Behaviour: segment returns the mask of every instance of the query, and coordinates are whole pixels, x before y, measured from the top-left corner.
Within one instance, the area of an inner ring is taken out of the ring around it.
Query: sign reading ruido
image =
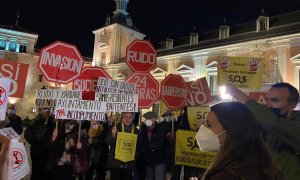
[[[147,109],[149,108],[158,100],[159,96],[159,83],[155,80],[151,74],[147,73],[134,73],[134,74],[130,76],[127,80],[128,83],[132,83],[136,85],[136,92],[138,95],[138,107],[141,109]]]
[[[166,104],[168,108],[172,108],[177,109],[182,108],[187,98],[187,87],[182,77],[178,75],[170,74],[162,81],[161,86],[161,97]]]
[[[58,41],[45,47],[41,49],[38,65],[38,67],[42,73],[48,81],[55,82],[63,84],[67,84],[79,76],[84,65],[84,61],[81,55],[76,46],[62,42]]]
[[[155,49],[149,41],[135,39],[126,49],[126,62],[129,67],[135,72],[148,72],[153,68],[156,66],[156,51]]]

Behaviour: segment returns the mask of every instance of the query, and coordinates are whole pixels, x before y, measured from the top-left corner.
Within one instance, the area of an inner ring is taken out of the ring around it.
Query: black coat
[[[157,165],[164,163],[166,163],[167,155],[166,148],[168,144],[167,143],[166,131],[162,125],[160,124],[156,124],[152,132],[151,140],[148,139],[148,134],[146,125],[142,125],[140,135],[139,133],[138,142],[138,151],[143,154],[144,157],[146,161],[146,165],[151,167],[155,167]]]
[[[21,117],[19,117],[19,116],[15,114],[10,117],[8,115],[9,122],[10,123],[5,126],[7,127],[12,127],[19,135],[22,134],[23,130],[22,121]]]

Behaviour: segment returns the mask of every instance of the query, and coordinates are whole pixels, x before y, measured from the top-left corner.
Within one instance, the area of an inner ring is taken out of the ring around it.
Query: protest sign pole
[[[171,111],[172,113],[172,131],[171,132],[173,136],[174,133],[174,123],[175,119],[173,114],[174,114],[173,110]]]
[[[142,116],[142,109],[139,109],[139,121],[138,125],[139,129],[141,128],[141,124]]]
[[[80,142],[81,134],[81,123],[82,125],[81,121],[78,121],[79,125],[78,132],[78,139],[77,143]]]

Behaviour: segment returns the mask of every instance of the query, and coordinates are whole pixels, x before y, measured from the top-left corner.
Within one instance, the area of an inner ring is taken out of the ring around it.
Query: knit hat
[[[157,118],[157,114],[155,112],[151,111],[146,113],[142,116],[146,119]]]
[[[172,112],[168,110],[169,111],[167,111],[163,114],[161,115],[162,117],[167,116],[172,116]]]

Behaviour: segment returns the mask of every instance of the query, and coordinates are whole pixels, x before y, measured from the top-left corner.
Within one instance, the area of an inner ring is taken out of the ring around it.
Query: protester
[[[133,179],[132,175],[132,171],[135,165],[135,159],[130,161],[124,162],[115,158],[116,150],[116,142],[118,134],[118,132],[123,132],[127,134],[138,134],[138,132],[137,128],[133,125],[134,113],[132,112],[122,112],[121,117],[122,118],[121,122],[112,127],[108,132],[105,138],[105,141],[107,145],[109,145],[110,149],[109,154],[107,166],[109,168],[110,172],[110,179],[113,180],[129,180]],[[132,147],[132,150],[135,155],[135,147]]]
[[[273,163],[268,151],[264,143],[253,115],[244,105],[238,102],[222,102],[211,107],[211,109],[206,117],[205,124],[200,126],[199,132],[195,135],[200,148],[204,152],[218,152],[214,161],[207,170],[202,179],[205,180],[224,180],[222,179],[231,180],[229,179],[278,180],[283,179],[281,173]]]
[[[22,120],[20,116],[16,115],[16,109],[14,105],[12,105],[8,107],[7,114],[9,121],[9,123],[5,126],[7,127],[11,127],[20,135],[21,135],[23,131]]]
[[[104,122],[95,121],[91,121],[91,123],[88,135],[89,135],[89,155],[91,167],[90,168],[86,175],[86,179],[88,180],[92,180],[93,176],[95,180],[105,180],[107,167],[108,151],[109,151],[108,147],[105,143],[105,136],[108,130],[108,124]]]
[[[0,180],[6,180],[11,179],[11,172],[13,168],[13,164],[14,162],[11,157],[10,159],[11,140],[8,138],[0,134]]]
[[[160,126],[163,128],[166,133],[167,138],[166,155],[166,180],[168,180],[174,177],[174,169],[175,161],[174,156],[175,158],[175,147],[174,149],[175,141],[175,132],[172,132],[172,121],[174,120],[173,115],[171,111],[168,110],[162,114],[160,119],[159,122]]]
[[[156,121],[158,118],[155,112],[148,112],[143,115],[145,119],[145,123],[142,125],[140,135],[139,133],[138,146],[139,151],[143,153],[144,157],[145,157],[146,167],[147,180],[164,180],[166,176],[166,165],[167,153],[166,149],[167,145],[167,133],[162,125],[157,123]]]
[[[50,151],[50,154],[48,162],[48,167],[50,171],[51,169],[51,179],[57,179],[70,180],[74,179],[73,164],[73,162],[72,157],[75,151],[75,145],[76,133],[75,131],[76,121],[65,120],[60,124],[62,124],[59,129],[60,129],[58,133],[53,135],[52,140],[53,141],[49,147]]]
[[[186,179],[191,179],[193,178],[200,179],[203,175],[206,169],[202,168],[189,166],[185,165],[185,166],[176,165],[175,164],[174,170],[174,178],[179,179],[181,178]],[[193,129],[190,126],[188,117],[188,109],[187,105],[184,109],[183,114],[178,117],[177,128],[181,130],[185,130],[190,131]],[[174,150],[172,151],[175,151],[175,143],[174,141]],[[173,158],[175,157],[175,152],[174,153]],[[175,163],[175,161],[174,159],[174,165]]]
[[[228,93],[235,97],[249,109],[254,115],[256,120],[261,126],[265,132],[267,144],[272,151],[271,156],[276,164],[282,172],[285,180],[291,180],[300,179],[300,162],[299,158],[300,146],[300,138],[299,134],[300,130],[300,111],[293,111],[299,100],[299,93],[297,89],[288,83],[275,83],[267,93],[266,98],[267,102],[266,107],[249,98],[247,95],[232,85],[228,85],[227,88]]]
[[[49,179],[47,173],[46,168],[49,157],[49,143],[51,139],[55,126],[54,118],[50,115],[50,108],[46,108],[42,110],[42,111],[33,121],[33,122],[25,131],[24,137],[31,146],[30,149],[30,154],[31,158],[32,166],[31,180],[38,180]]]

